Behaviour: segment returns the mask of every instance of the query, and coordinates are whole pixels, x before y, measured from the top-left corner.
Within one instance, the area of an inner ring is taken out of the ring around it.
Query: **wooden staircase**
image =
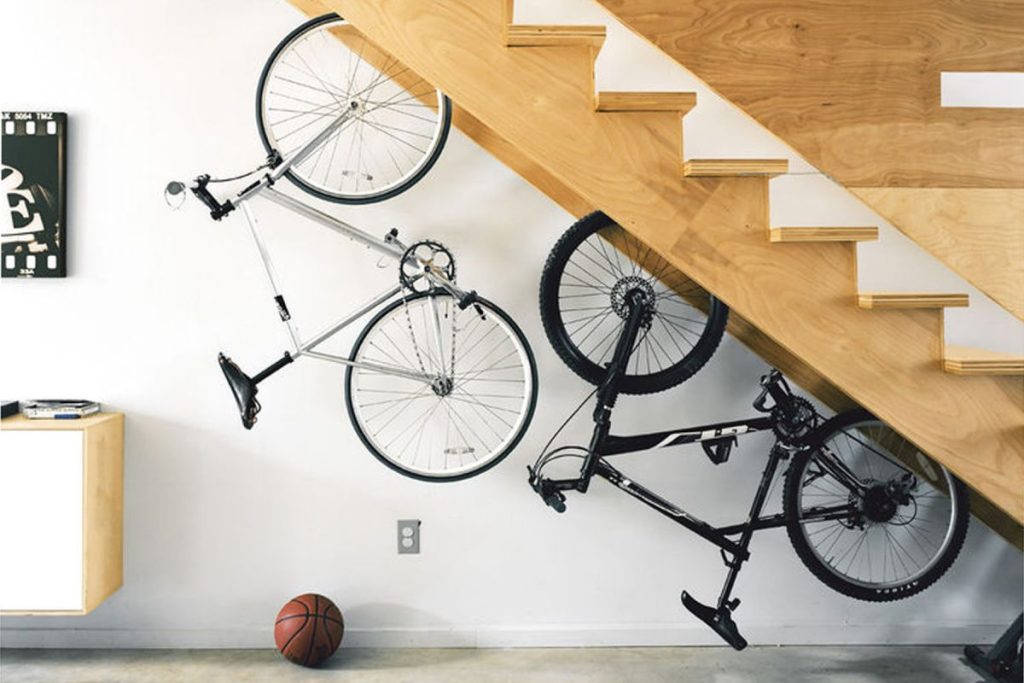
[[[1024,108],[944,106],[942,80],[944,72],[1024,72],[1024,3],[999,0],[903,0],[897,3],[825,2],[818,0],[595,0],[622,22],[737,106],[912,239],[1014,315],[1024,318]]]
[[[994,373],[1020,373],[1018,358],[994,360],[980,353],[946,352],[943,342],[943,306],[965,303],[963,296],[856,292],[856,241],[878,236],[871,228],[770,228],[767,183],[787,168],[780,160],[690,160],[682,164],[683,137],[679,117],[696,104],[692,93],[594,93],[593,63],[604,37],[600,27],[512,26],[510,2],[503,0],[324,0],[322,4],[346,17],[375,43],[449,94],[460,105],[462,130],[475,130],[474,139],[488,139],[493,153],[513,159],[513,166],[553,196],[562,193],[575,212],[597,206],[731,306],[747,339],[760,338],[778,354],[812,370],[827,387],[864,405],[953,471],[1018,522],[1024,520],[1024,379]],[[952,374],[973,367],[975,377]]]

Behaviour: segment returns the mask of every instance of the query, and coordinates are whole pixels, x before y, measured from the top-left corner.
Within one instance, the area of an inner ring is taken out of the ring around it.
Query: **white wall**
[[[254,431],[243,431],[214,357],[225,349],[246,368],[259,368],[287,346],[242,222],[211,223],[195,201],[172,213],[161,198],[167,179],[248,169],[261,157],[251,104],[259,71],[272,46],[302,18],[283,1],[5,1],[0,38],[7,57],[0,73],[0,107],[6,110],[64,110],[70,114],[70,276],[67,280],[2,281],[2,394],[22,397],[87,396],[127,414],[125,586],[86,618],[4,618],[5,645],[268,646],[273,615],[288,597],[308,590],[333,596],[347,616],[349,644],[672,644],[720,642],[678,604],[683,587],[711,602],[725,573],[716,549],[598,483],[587,497],[571,496],[565,516],[546,509],[525,484],[525,466],[588,389],[550,351],[537,316],[536,289],[544,256],[571,218],[456,131],[435,170],[409,193],[378,206],[327,208],[379,235],[396,225],[408,239],[430,236],[451,245],[459,256],[460,280],[508,308],[532,341],[543,380],[537,415],[527,438],[505,463],[483,477],[452,485],[419,484],[390,472],[366,453],[346,421],[340,368],[302,360],[261,387],[264,410]],[[737,621],[753,643],[991,641],[1022,607],[1021,555],[976,523],[961,559],[942,582],[922,595],[888,607],[854,602],[820,585],[798,561],[781,530],[755,537],[752,561],[739,580]],[[394,277],[359,248],[269,207],[263,220],[293,312],[307,331],[354,304]],[[728,339],[705,371],[679,388],[650,398],[623,398],[615,423],[624,432],[745,417],[764,363]],[[754,437],[744,442],[727,467],[715,469],[695,447],[675,454],[631,456],[622,466],[713,522],[737,521],[745,514],[770,441]],[[788,153],[776,140],[701,87],[699,108],[686,119],[688,155],[774,156]],[[791,224],[862,224],[879,220],[818,176],[794,176],[773,182],[775,220]],[[604,88],[690,87],[691,79],[622,28],[612,25],[597,77]],[[894,262],[913,288],[964,289],[964,284],[889,228],[861,264],[863,281],[891,283]],[[977,328],[989,344],[1019,345],[1021,329],[989,304],[965,312],[949,336],[968,339]],[[532,1],[520,8],[520,20],[612,21],[585,0]],[[397,518],[422,518],[422,555],[399,557],[394,550]],[[584,442],[587,424],[577,420],[563,442]]]

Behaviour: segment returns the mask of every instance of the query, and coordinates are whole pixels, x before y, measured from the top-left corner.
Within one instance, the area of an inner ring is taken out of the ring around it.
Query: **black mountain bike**
[[[729,572],[715,606],[703,605],[684,590],[681,603],[738,651],[747,645],[731,616],[740,601],[730,597],[754,532],[784,526],[797,553],[808,569],[828,586],[852,598],[880,602],[901,599],[923,591],[941,577],[956,558],[965,539],[969,515],[965,484],[865,410],[857,409],[824,419],[806,399],[795,395],[777,369],[761,378],[761,391],[752,404],[760,415],[747,419],[633,436],[611,435],[611,415],[619,393],[647,393],[677,384],[704,365],[721,338],[729,310],[600,212],[580,220],[556,245],[542,276],[541,307],[547,334],[558,352],[576,372],[598,385],[589,446],[567,446],[543,452],[529,471],[530,486],[557,512],[565,512],[565,491],[586,492],[595,475],[718,546]],[[705,523],[610,465],[609,458],[619,454],[698,443],[714,465],[726,463],[739,436],[770,429],[776,438],[745,522],[719,527]],[[578,477],[554,480],[543,475],[547,464],[566,456],[583,460]],[[782,513],[763,516],[762,509],[781,463],[785,462]]]

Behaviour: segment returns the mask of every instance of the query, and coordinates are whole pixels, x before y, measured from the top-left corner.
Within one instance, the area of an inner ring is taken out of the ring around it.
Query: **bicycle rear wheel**
[[[257,90],[256,111],[259,134],[268,153],[275,149],[286,158],[322,131],[344,111],[353,111],[353,117],[301,162],[290,169],[285,175],[302,190],[328,201],[353,204],[381,201],[408,190],[426,174],[440,156],[450,128],[451,106],[449,99],[386,53],[369,43],[353,26],[335,14],[318,17],[295,29],[275,48],[263,70]]]
[[[364,445],[387,466],[407,476],[426,481],[452,481],[474,476],[496,465],[518,444],[532,419],[537,393],[537,373],[532,351],[516,323],[499,308],[483,299],[463,310],[449,293],[433,290],[393,302],[374,317],[357,339],[350,357],[354,362],[388,366],[431,376],[430,381],[383,373],[372,367],[349,366],[346,375],[346,397],[350,419]]]
[[[840,593],[862,600],[878,602],[902,599],[925,590],[942,576],[958,555],[966,535],[969,518],[967,488],[943,466],[931,460],[902,436],[860,408],[831,418],[806,439],[813,446],[795,456],[785,480],[784,500],[789,536],[798,556],[816,577]],[[827,515],[825,510],[845,508],[849,512]]]

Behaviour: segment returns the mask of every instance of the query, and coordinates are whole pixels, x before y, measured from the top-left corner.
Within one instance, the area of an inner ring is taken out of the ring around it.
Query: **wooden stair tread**
[[[872,241],[878,239],[878,227],[779,227],[770,229],[770,242],[777,243],[828,242]]]
[[[1024,375],[1024,355],[1015,354],[968,347],[954,346],[946,346],[945,351],[945,356],[943,360],[943,369],[949,373],[961,375]]]
[[[684,162],[684,175],[690,177],[754,176],[765,176],[770,177],[788,173],[788,160],[784,159],[691,159]]]
[[[602,112],[631,112],[664,111],[686,113],[696,105],[696,92],[650,92],[639,91],[635,92],[598,92],[595,109]]]
[[[969,305],[968,295],[961,293],[879,292],[859,292],[858,297],[858,305],[862,308],[870,309],[897,308],[901,309],[914,308],[930,308],[965,307]]]
[[[602,25],[540,25],[512,24],[507,26],[506,45],[512,47],[558,46],[587,45],[594,47],[600,47],[604,42],[606,35],[606,27]]]

